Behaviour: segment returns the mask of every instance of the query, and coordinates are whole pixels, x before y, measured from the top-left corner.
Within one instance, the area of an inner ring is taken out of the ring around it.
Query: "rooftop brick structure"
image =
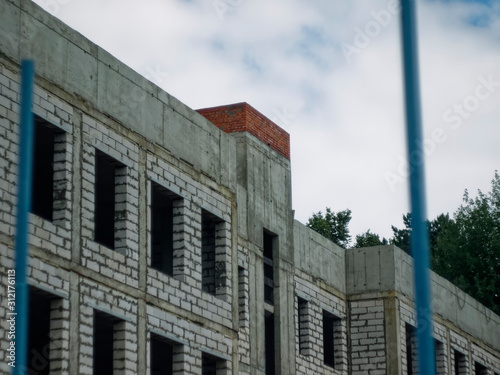
[[[227,133],[242,132],[248,132],[267,145],[288,159],[290,159],[290,135],[284,130],[259,112],[249,104],[245,102],[202,109],[196,111]]]

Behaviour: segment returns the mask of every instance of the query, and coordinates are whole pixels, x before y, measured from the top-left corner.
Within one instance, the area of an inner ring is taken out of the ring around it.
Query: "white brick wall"
[[[384,327],[384,302],[381,298],[374,300],[366,300],[350,302],[349,310],[351,323],[350,332],[351,330],[351,366],[353,375],[360,374],[368,374],[372,375],[385,373],[387,368],[386,357],[386,345]]]
[[[299,315],[297,297],[295,303],[295,309],[294,316],[295,326],[296,370],[297,374],[309,374],[312,370],[314,373],[331,374],[341,374],[347,370],[347,334],[346,311],[346,303],[338,297],[331,294],[310,282],[295,276],[295,294],[307,302],[307,316],[305,319],[306,323],[304,327],[305,332],[299,332]],[[339,319],[338,326],[334,331],[335,369],[329,366],[324,364],[323,323],[323,310],[327,311]],[[302,351],[300,348],[299,336],[303,337],[305,345]]]
[[[201,374],[201,351],[209,353],[226,361],[230,360],[232,356],[232,339],[214,331],[186,321],[181,318],[152,306],[147,305],[147,318],[148,330],[165,337],[177,344],[173,347],[182,346],[182,349],[176,349],[182,352],[183,364],[177,365],[182,367],[185,374]]]

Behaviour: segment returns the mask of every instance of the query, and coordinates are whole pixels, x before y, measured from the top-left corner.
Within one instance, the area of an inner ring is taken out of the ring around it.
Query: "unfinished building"
[[[416,323],[411,257],[392,245],[345,251],[293,219],[289,134],[246,103],[242,103],[194,111],[124,65],[115,58],[28,0],[0,0],[0,250],[1,296],[7,295],[7,271],[14,268],[14,243],[19,127],[20,63],[25,56],[35,60],[36,71],[33,107],[36,128],[33,203],[29,220],[29,276],[31,311],[29,318],[29,367],[32,374],[249,374],[253,375],[290,374],[416,374]],[[500,374],[500,318],[441,277],[432,275],[437,374]],[[7,300],[1,299],[0,373],[8,375]]]

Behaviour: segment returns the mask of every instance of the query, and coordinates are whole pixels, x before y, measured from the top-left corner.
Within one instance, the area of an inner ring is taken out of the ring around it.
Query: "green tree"
[[[495,172],[491,192],[485,193],[479,190],[477,197],[471,198],[466,189],[463,199],[463,203],[454,214],[454,222],[448,222],[438,236],[432,259],[434,270],[498,314],[500,314],[500,176]]]
[[[450,281],[495,312],[500,315],[500,176],[495,172],[491,192],[484,193],[479,190],[477,197],[471,198],[467,190],[465,191],[462,204],[451,218],[449,214],[442,214],[427,223],[429,231],[429,235],[432,269],[437,273]],[[402,216],[405,227],[401,229],[392,226],[394,237],[389,241],[410,254],[411,230],[411,214],[407,214]]]
[[[406,215],[403,215],[403,222],[405,226],[402,230],[394,226],[391,226],[393,233],[393,238],[390,239],[390,243],[395,245],[409,254],[411,254],[410,244],[411,240],[411,214],[407,213]]]
[[[353,247],[354,248],[368,247],[372,246],[387,245],[388,243],[387,239],[385,238],[380,239],[380,235],[373,233],[370,232],[369,228],[365,233],[358,235],[356,235],[355,239],[355,243]]]
[[[335,243],[344,248],[348,248],[351,237],[348,226],[351,219],[351,210],[347,209],[336,213],[327,207],[324,216],[321,211],[313,214],[306,224],[310,228],[314,230]]]

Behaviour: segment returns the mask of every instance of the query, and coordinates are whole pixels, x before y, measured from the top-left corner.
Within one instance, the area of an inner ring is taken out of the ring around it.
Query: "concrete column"
[[[402,369],[401,369],[403,361],[401,359],[402,354],[401,349],[401,331],[400,329],[401,325],[399,313],[399,302],[397,298],[389,298],[384,301],[384,315],[385,325],[386,349],[387,375],[398,375],[402,373]]]

